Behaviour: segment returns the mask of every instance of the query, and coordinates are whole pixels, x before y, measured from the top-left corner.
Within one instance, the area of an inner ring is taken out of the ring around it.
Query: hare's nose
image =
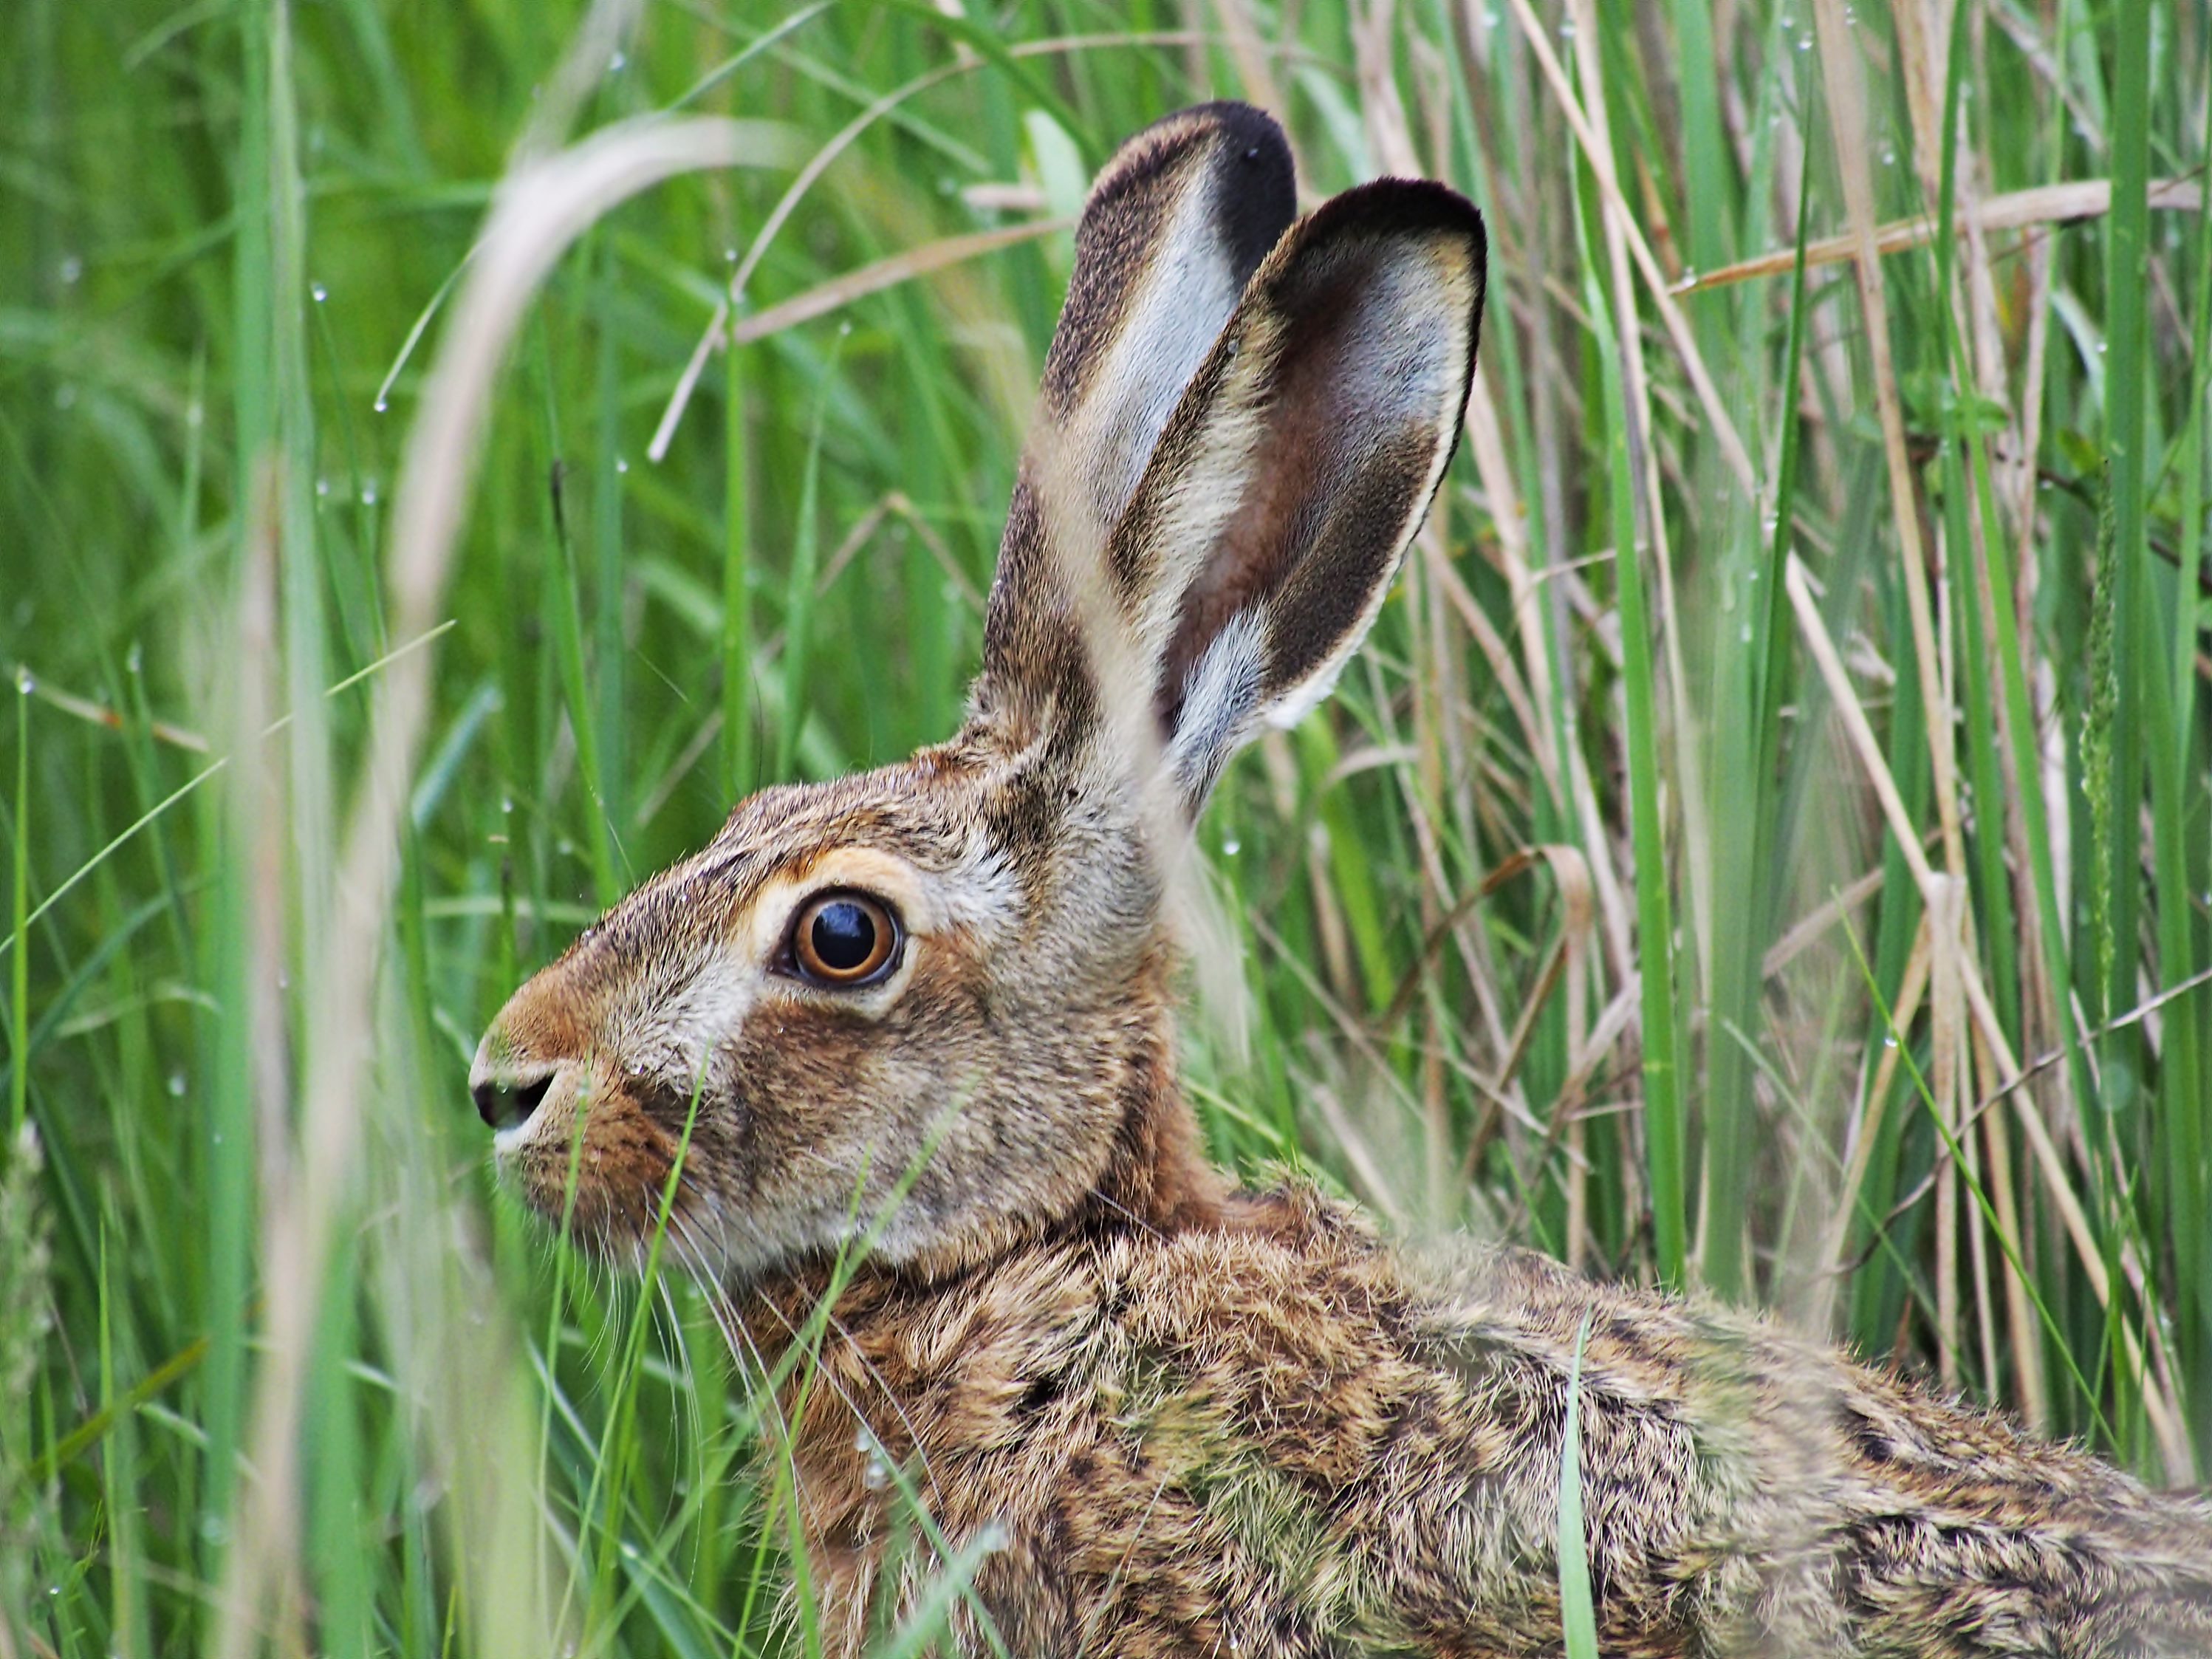
[[[487,1073],[480,1068],[471,1080],[471,1091],[483,1121],[495,1130],[517,1127],[527,1121],[544,1099],[559,1068],[548,1065]]]

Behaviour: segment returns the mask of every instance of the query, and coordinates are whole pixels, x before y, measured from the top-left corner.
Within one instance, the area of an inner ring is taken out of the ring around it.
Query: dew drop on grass
[[[387,407],[387,399],[383,394],[380,393],[374,402],[373,407],[374,412],[380,414],[386,412]]]
[[[186,1092],[187,1082],[185,1073],[180,1070],[171,1073],[167,1082],[167,1091],[173,1098],[182,1098]]]
[[[366,507],[374,507],[380,500],[379,486],[374,479],[364,482],[362,486],[360,497],[362,504]]]
[[[138,677],[143,672],[143,644],[134,640],[127,652],[125,663],[126,670],[132,677]]]
[[[81,279],[83,273],[83,261],[78,255],[71,254],[64,257],[59,264],[58,273],[60,280],[64,286],[75,286]]]
[[[627,57],[625,52],[618,50],[612,53],[609,64],[609,74],[618,73],[627,66]]]
[[[325,477],[318,477],[315,485],[315,492],[318,497],[325,499],[331,495],[331,487],[329,480]]]
[[[1233,836],[1224,839],[1221,850],[1224,856],[1235,858],[1241,851],[1241,841]]]
[[[28,669],[23,668],[17,671],[17,687],[20,695],[27,696],[33,694],[36,690],[36,681]]]
[[[617,457],[616,463],[616,470],[618,474],[626,474],[629,469],[629,464],[625,457]]]
[[[313,301],[318,304],[325,303],[328,298],[328,291],[325,286],[319,282],[311,283],[310,292]]]

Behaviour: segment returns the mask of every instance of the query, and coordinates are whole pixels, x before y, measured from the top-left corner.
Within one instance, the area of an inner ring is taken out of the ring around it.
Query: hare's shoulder
[[[1052,1285],[1080,1289],[1053,1319],[1056,1381],[1027,1378],[1023,1393],[1048,1401],[1024,1455],[1051,1464],[1052,1534],[1069,1539],[1085,1569],[1147,1559],[1177,1583],[1197,1561],[1242,1582],[1276,1629],[1311,1632],[1331,1650],[1428,1650],[1540,1651],[1557,1634],[1558,1468],[1582,1311],[1605,1309],[1608,1292],[1540,1255],[1467,1243],[1441,1254],[1410,1254],[1379,1238],[1358,1213],[1296,1185],[1231,1200],[1221,1226],[1163,1235],[1126,1233],[1027,1275],[1026,1297],[1041,1306]],[[1697,1620],[1697,1594],[1742,1594],[1732,1577],[1698,1593],[1662,1564],[1687,1560],[1726,1531],[1699,1468],[1698,1442],[1657,1376],[1644,1384],[1592,1367],[1586,1371],[1585,1433],[1632,1475],[1589,1495],[1608,1581],[1659,1646],[1621,1641],[1620,1651],[1662,1651]],[[1623,1298],[1623,1321],[1668,1304]]]

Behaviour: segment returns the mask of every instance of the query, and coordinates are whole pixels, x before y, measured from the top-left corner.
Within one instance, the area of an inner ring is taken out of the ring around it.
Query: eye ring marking
[[[905,934],[896,912],[888,904],[867,894],[849,889],[831,889],[811,896],[796,909],[785,944],[781,966],[808,984],[840,990],[862,988],[880,983],[897,969],[902,953]]]

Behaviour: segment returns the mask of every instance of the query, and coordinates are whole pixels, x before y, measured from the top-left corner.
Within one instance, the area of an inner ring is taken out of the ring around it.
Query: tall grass
[[[1243,951],[1248,1029],[1192,1030],[1190,1079],[1215,1155],[1251,1175],[1296,1162],[1410,1231],[1467,1224],[1620,1273],[1759,1301],[2172,1480],[2212,1454],[2212,576],[2204,558],[2212,369],[2212,15],[2202,5],[1399,0],[945,11],[930,5],[234,3],[16,0],[0,34],[0,658],[21,680],[0,728],[9,1141],[0,1151],[0,1653],[747,1653],[817,1644],[777,1433],[696,1285],[610,1279],[495,1201],[461,1080],[475,1035],[511,987],[629,884],[707,838],[738,793],[895,757],[956,723],[1030,392],[1065,279],[1082,181],[1121,136],[1198,97],[1254,96],[1287,118],[1314,198],[1386,169],[1445,177],[1485,206],[1493,245],[1488,330],[1467,439],[1400,590],[1330,708],[1237,766],[1200,831]],[[533,298],[467,315],[501,179],[653,112],[740,117],[739,167],[673,179],[583,222]],[[390,524],[411,433],[457,407],[432,362],[507,325],[448,569]],[[957,1559],[894,1650],[920,1651],[974,1565]]]

